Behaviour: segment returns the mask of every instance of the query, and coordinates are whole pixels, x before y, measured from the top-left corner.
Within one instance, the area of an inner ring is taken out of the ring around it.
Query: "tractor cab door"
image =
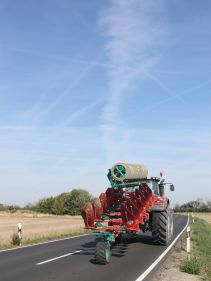
[[[159,196],[160,195],[158,182],[154,180],[149,180],[147,183],[150,188],[151,188],[153,195],[155,195]]]

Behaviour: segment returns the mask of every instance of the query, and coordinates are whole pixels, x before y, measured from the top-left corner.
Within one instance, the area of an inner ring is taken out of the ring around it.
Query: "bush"
[[[198,259],[194,256],[189,256],[191,257],[185,257],[187,258],[183,259],[180,267],[180,270],[187,273],[192,274],[198,275],[200,272],[201,265]]]
[[[211,212],[211,200],[207,200],[206,202],[201,199],[198,199],[194,201],[190,201],[186,203],[181,205],[177,204],[175,205],[174,210],[176,212]]]
[[[70,193],[70,195],[67,201],[67,206],[66,204],[67,212],[70,215],[80,215],[83,207],[87,202],[91,201],[92,197],[92,196],[88,191],[81,189],[73,189]]]
[[[38,212],[50,214],[52,214],[52,210],[55,199],[52,197],[47,197],[49,198],[44,198],[39,200],[35,207],[35,210]]]
[[[17,205],[5,205],[0,203],[0,211],[6,211],[7,212],[14,213],[18,210],[19,210],[23,209],[19,206]]]
[[[52,207],[52,213],[58,215],[62,215],[67,214],[67,210],[65,209],[67,209],[66,205],[67,207],[67,202],[70,195],[70,193],[63,193],[61,194],[55,198],[54,203]]]
[[[65,192],[55,197],[49,197],[40,199],[38,202],[33,205],[29,204],[24,208],[26,209],[43,213],[61,215],[79,215],[81,214],[81,210],[85,204],[86,203],[92,200],[92,195],[87,191],[83,189],[74,189],[70,192]]]
[[[21,242],[21,240],[18,235],[17,233],[13,233],[12,237],[11,244],[15,246],[19,246]]]

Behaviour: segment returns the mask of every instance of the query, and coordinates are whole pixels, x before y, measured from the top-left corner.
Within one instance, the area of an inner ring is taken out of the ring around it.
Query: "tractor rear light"
[[[155,203],[155,205],[163,205],[164,203],[164,201],[162,200],[156,200]]]

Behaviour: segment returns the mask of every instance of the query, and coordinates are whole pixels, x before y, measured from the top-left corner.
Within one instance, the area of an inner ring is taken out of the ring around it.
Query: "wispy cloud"
[[[202,88],[211,83],[211,80],[209,80],[204,82],[193,86],[186,89],[179,93],[175,94],[163,99],[156,103],[155,103],[144,109],[142,113],[144,114],[153,110],[168,102],[172,101],[173,99],[178,98],[178,99],[183,101],[183,96],[185,96],[193,92]]]
[[[181,96],[177,95],[170,89],[157,77],[151,72],[151,73],[146,70],[144,71],[146,72],[144,72],[146,76],[162,89],[171,99],[175,99],[183,103],[185,103],[184,99]]]
[[[71,95],[71,92],[81,81],[95,66],[96,65],[91,63],[89,64],[88,64],[74,80],[70,82],[70,83],[63,92],[59,93],[55,99],[50,103],[49,103],[47,107],[46,107],[37,114],[35,120],[38,120],[51,111],[55,108],[57,107],[57,106],[66,96]],[[94,61],[98,61],[102,55],[102,53],[101,53],[97,55]]]
[[[62,122],[61,126],[67,126],[71,123],[77,119],[81,116],[85,114],[88,110],[89,111],[94,108],[101,104],[102,104],[102,103],[105,99],[103,98],[101,98],[97,100],[87,105],[86,105],[78,110],[79,111],[76,111],[67,118]]]
[[[121,109],[121,106],[131,98],[129,94],[129,89],[138,78],[145,77],[146,69],[149,76],[149,74],[151,69],[156,65],[160,58],[159,51],[165,33],[165,29],[160,22],[160,17],[157,15],[162,12],[162,1],[148,0],[150,1],[138,0],[112,0],[102,15],[100,21],[106,41],[106,52],[107,50],[108,63],[117,67],[116,69],[108,69],[109,81],[109,91],[106,104],[103,111],[102,118],[102,125],[105,145],[107,149],[107,154],[112,153],[112,148],[115,144],[114,135],[115,127],[118,123],[120,121],[118,117]]]
[[[4,44],[0,44],[0,49],[4,49],[10,52],[16,52],[29,55],[35,57],[41,57],[46,58],[51,60],[49,61],[58,61],[61,63],[66,63],[65,69],[62,73],[62,75],[68,77],[65,79],[69,78],[66,87],[64,83],[64,85],[59,85],[61,78],[61,73],[56,74],[52,72],[52,77],[49,77],[49,83],[45,80],[48,80],[40,75],[38,76],[43,78],[41,79],[46,82],[45,89],[42,94],[35,103],[31,105],[24,111],[20,113],[17,119],[20,123],[24,123],[28,119],[30,123],[35,124],[53,111],[58,105],[62,104],[67,96],[71,96],[74,94],[72,92],[80,83],[94,68],[99,67],[105,67],[101,61],[103,52],[99,51],[96,55],[94,59],[90,60],[77,59],[72,57],[65,56],[60,54],[56,54],[41,50],[36,50],[32,48],[26,48],[12,47]],[[79,116],[93,107],[92,103],[84,107],[73,113],[69,119],[75,120]],[[58,85],[61,89],[54,98],[49,98],[51,91],[58,87]],[[73,77],[72,72],[76,65],[81,65],[81,66],[76,74]],[[47,106],[46,103],[47,99],[48,101]],[[70,120],[67,122],[71,122]]]

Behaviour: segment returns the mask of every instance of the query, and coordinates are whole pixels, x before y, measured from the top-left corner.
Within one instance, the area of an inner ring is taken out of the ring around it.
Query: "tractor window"
[[[159,195],[159,191],[158,182],[156,181],[150,180],[152,181],[148,181],[147,183],[148,185],[151,189],[153,194],[158,195]]]

